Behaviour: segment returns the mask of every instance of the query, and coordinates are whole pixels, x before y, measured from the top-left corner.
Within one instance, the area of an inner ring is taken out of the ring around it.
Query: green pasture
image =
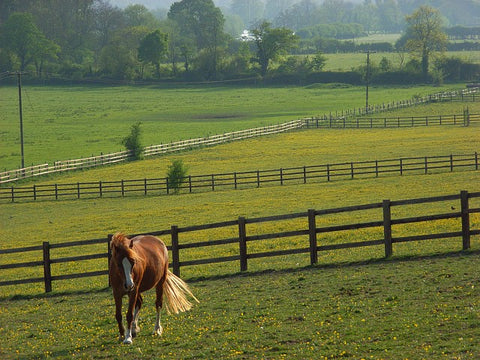
[[[95,155],[123,150],[121,141],[129,132],[132,124],[142,122],[145,145],[154,145],[184,139],[201,137],[288,121],[307,116],[321,115],[348,109],[363,107],[365,102],[365,87],[335,88],[328,84],[324,85],[301,87],[267,87],[173,86],[33,86],[23,84],[23,117],[25,160],[26,166]],[[18,109],[18,89],[14,86],[0,86],[0,170],[19,168],[21,163],[20,148],[20,131]],[[397,88],[387,87],[372,87],[369,94],[370,104],[381,104],[429,94],[453,88],[464,88],[464,83],[454,86],[437,87],[425,86]]]
[[[366,64],[366,53],[338,53],[336,54],[325,54],[326,62],[324,70],[327,71],[348,71],[354,68],[364,67]],[[394,68],[397,68],[411,60],[412,56],[406,53],[401,54],[394,52],[379,52],[370,54],[370,61],[373,66],[378,66],[383,57],[387,58],[391,63]],[[456,57],[469,62],[476,63],[480,63],[480,55],[478,51],[450,51],[445,53],[445,56],[450,57]]]
[[[472,154],[480,148],[480,128],[476,126],[467,127],[459,126],[432,126],[424,127],[393,129],[314,129],[302,130],[284,134],[262,137],[190,151],[121,164],[113,167],[102,167],[84,171],[72,172],[45,178],[24,180],[19,186],[27,186],[33,183],[37,184],[68,183],[128,180],[148,178],[165,178],[171,161],[176,159],[181,160],[188,169],[188,175],[203,175],[298,167],[350,162],[395,159],[402,157],[418,157],[457,154]],[[434,105],[415,109],[431,115],[436,111]],[[398,112],[410,117],[413,111],[403,110]],[[457,104],[458,113],[462,112],[462,104]],[[474,108],[480,110],[480,103],[474,103]],[[452,110],[446,107],[444,111]]]
[[[253,274],[205,279],[191,282],[192,289],[201,302],[188,313],[175,316],[162,316],[164,332],[161,338],[152,336],[155,316],[153,293],[147,293],[140,319],[141,332],[130,347],[118,343],[112,296],[109,290],[101,287],[94,290],[66,294],[58,292],[48,296],[27,296],[0,300],[1,334],[0,355],[4,359],[284,359],[474,359],[480,357],[480,348],[478,344],[480,295],[478,281],[478,251],[451,256],[433,256],[421,258],[406,258],[394,260],[258,272]]]
[[[365,43],[379,43],[388,42],[393,44],[401,37],[401,33],[393,34],[386,34],[378,33],[376,34],[369,34],[368,36],[358,37],[354,39],[355,42],[360,44]]]
[[[147,293],[141,320],[142,331],[131,347],[118,344],[113,301],[105,276],[53,282],[53,293],[44,296],[42,283],[0,288],[0,359],[124,359],[211,359],[307,359],[474,359],[480,356],[478,261],[480,236],[472,236],[470,251],[461,252],[461,239],[435,240],[393,245],[393,258],[385,260],[382,246],[323,252],[319,254],[319,264],[310,268],[308,254],[248,260],[249,271],[240,275],[238,262],[181,268],[181,273],[201,302],[186,314],[162,317],[165,332],[162,338],[153,338],[154,294]],[[137,233],[238,219],[239,215],[249,218],[379,202],[385,199],[395,200],[456,194],[462,190],[479,191],[480,171],[460,171],[335,181],[175,195],[14,203],[0,205],[0,231],[2,235],[1,249],[38,245],[47,240],[54,243],[101,238],[113,232]],[[165,176],[167,166],[173,158],[183,160],[191,175],[391,158],[472,153],[478,150],[480,139],[478,126],[462,127],[436,126],[415,128],[359,130],[306,130],[237,142],[141,161],[29,181],[25,183],[77,182]],[[461,220],[439,220],[419,225],[408,224],[394,227],[394,236],[458,231]],[[319,245],[379,239],[384,235],[381,227],[318,235]],[[393,218],[458,211],[459,202],[448,201],[392,209]],[[381,209],[362,212],[317,217],[317,226],[330,226],[382,219]],[[451,103],[422,106],[391,114],[462,113],[464,105],[478,113],[478,103]],[[306,219],[247,225],[247,234],[258,234],[306,227]],[[307,243],[309,238],[298,236],[249,244],[249,251],[269,251]],[[106,268],[106,260],[93,260],[69,264],[52,264],[53,274],[101,270]],[[238,229],[231,227],[181,235],[180,242],[194,242],[232,237]],[[184,252],[186,259],[233,255],[237,250],[235,245]],[[52,258],[106,252],[106,244],[81,248],[51,249]],[[24,269],[2,270],[2,280],[44,275],[41,266]],[[430,89],[378,89],[377,97],[397,94],[402,99]],[[1,264],[39,260],[42,254],[32,252],[19,257],[2,256]],[[230,125],[232,120],[218,119],[211,127]],[[473,214],[471,228],[479,228],[480,216]],[[152,136],[152,124],[141,118],[147,129],[145,136]],[[125,113],[124,128],[117,136],[121,137],[131,124]],[[236,124],[240,127],[251,127],[258,119]],[[169,93],[173,89],[149,89],[150,94],[156,91]],[[480,207],[480,199],[471,200],[471,207]],[[228,93],[213,89],[213,96]],[[109,136],[114,136],[112,128],[105,125]],[[292,88],[294,94],[308,89]],[[88,92],[85,88],[78,88],[78,94]],[[345,89],[361,94],[361,89]],[[321,94],[325,89],[309,89]],[[78,123],[89,121],[79,117]]]

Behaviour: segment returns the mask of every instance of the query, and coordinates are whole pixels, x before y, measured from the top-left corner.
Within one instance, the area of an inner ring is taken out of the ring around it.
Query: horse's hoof
[[[133,340],[132,342],[132,339],[125,339],[123,342],[123,344],[129,345],[132,344]]]
[[[161,327],[155,329],[154,334],[154,335],[159,336],[161,336],[163,332],[163,327],[159,326]]]
[[[140,332],[140,328],[135,329],[132,333],[132,337],[135,338],[138,334]]]

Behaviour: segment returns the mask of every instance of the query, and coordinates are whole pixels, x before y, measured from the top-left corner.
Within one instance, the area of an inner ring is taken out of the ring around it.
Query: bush
[[[139,122],[131,126],[131,130],[130,134],[122,140],[122,144],[126,147],[126,149],[132,151],[132,156],[135,160],[139,160],[143,158],[143,147],[141,144],[141,127],[140,129],[141,123]]]
[[[168,168],[167,177],[167,186],[169,190],[173,190],[173,194],[178,194],[181,186],[185,180],[187,176],[187,169],[184,164],[182,160],[173,160]]]

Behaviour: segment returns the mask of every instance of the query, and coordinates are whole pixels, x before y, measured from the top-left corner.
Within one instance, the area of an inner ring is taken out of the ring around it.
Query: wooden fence
[[[478,170],[480,162],[478,152],[470,154],[406,158],[329,164],[276,169],[202,175],[192,175],[185,178],[181,190],[188,193],[232,189],[240,189],[272,185],[303,184],[316,182],[378,177],[384,174],[390,175],[423,174],[435,172],[452,172],[456,170]],[[97,197],[124,197],[130,194],[143,196],[152,195],[167,195],[171,191],[167,178],[157,178],[149,179],[142,179],[62,184],[36,185],[20,187],[0,188],[0,202],[30,201],[89,198]]]
[[[311,264],[317,264],[319,252],[374,246],[384,247],[385,258],[393,255],[393,245],[399,243],[456,238],[461,238],[459,249],[466,250],[470,248],[472,235],[480,235],[480,228],[472,229],[470,225],[479,221],[471,221],[471,214],[480,213],[480,207],[474,208],[469,205],[472,198],[480,198],[480,192],[470,193],[461,190],[460,194],[452,195],[394,201],[386,200],[376,203],[338,208],[318,210],[311,209],[305,212],[248,219],[241,217],[236,220],[186,227],[173,226],[169,229],[150,233],[158,236],[170,234],[171,240],[171,266],[175,274],[179,275],[182,267],[221,263],[238,262],[240,271],[247,271],[249,260],[294,254],[309,254]],[[52,281],[95,276],[105,276],[108,270],[64,275],[52,275],[51,264],[77,262],[87,260],[109,258],[108,244],[111,234],[108,238],[71,242],[60,244],[52,244],[44,241],[42,245],[22,248],[0,250],[4,263],[7,255],[36,251],[44,254],[40,260],[31,262],[0,264],[0,270],[36,267],[43,267],[43,277],[1,281],[0,286],[44,282],[46,292],[52,291]],[[392,218],[392,208],[420,204],[444,202],[459,202],[451,212],[399,218]],[[422,224],[447,219],[460,219],[453,230],[433,234],[415,233],[408,236],[398,237],[394,235],[396,226],[408,224]],[[335,233],[341,231],[355,230],[373,228],[383,229],[383,237],[379,239],[363,239],[355,242],[328,244],[323,244],[320,234]],[[370,221],[322,227],[316,225],[319,217],[335,214],[352,214],[371,210],[380,208],[383,216]],[[265,234],[253,234],[249,227],[254,224],[275,223],[286,220],[304,218],[306,228]],[[237,249],[237,254],[189,260],[182,260],[183,250],[210,247],[219,247],[233,244]],[[273,239],[285,239],[294,237],[303,237],[303,243],[291,248],[264,252],[251,252],[249,244],[260,241],[264,242]],[[231,238],[215,239],[199,242],[182,242],[181,238],[184,234],[195,233],[196,237],[200,237],[199,232],[226,227],[237,227],[237,235]],[[93,245],[104,243],[106,251],[98,254],[58,258],[52,256],[51,250],[62,248]]]
[[[309,128],[398,128],[409,127],[432,126],[467,126],[480,124],[480,114],[470,114],[466,112],[463,114],[439,115],[421,116],[386,117],[361,117],[351,118],[343,116],[337,117],[331,117],[327,116],[304,119],[305,124],[304,127]]]
[[[387,104],[375,105],[366,108],[352,109],[310,118],[295,120],[280,124],[233,132],[201,138],[185,140],[165,144],[148,146],[144,150],[144,156],[152,156],[206,146],[211,146],[227,142],[289,131],[305,127],[312,127],[314,123],[318,127],[327,127],[329,123],[331,127],[348,127],[356,127],[349,124],[357,123],[358,127],[361,121],[362,125],[366,120],[355,119],[359,117],[433,102],[450,101],[480,101],[479,88],[464,89],[464,90],[444,92],[422,97],[418,97],[408,100],[392,102]],[[23,179],[47,174],[88,168],[116,163],[128,160],[131,156],[131,151],[122,151],[116,153],[62,161],[56,161],[53,166],[48,164],[34,165],[24,168],[0,172],[0,184],[17,181]],[[435,119],[428,116],[425,122],[427,126],[435,124]],[[478,122],[478,115],[473,114],[471,120],[473,122]],[[440,124],[446,125],[444,116],[443,123],[440,115]],[[457,120],[465,115],[454,115]],[[395,126],[389,120],[389,127]],[[465,120],[462,125],[469,124]],[[414,126],[420,126],[420,121]],[[373,127],[373,119],[370,127]]]

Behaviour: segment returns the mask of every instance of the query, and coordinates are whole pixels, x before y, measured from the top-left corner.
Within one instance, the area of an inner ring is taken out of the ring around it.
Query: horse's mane
[[[120,232],[118,232],[113,235],[110,245],[112,251],[112,255],[118,249],[122,249],[126,254],[129,258],[135,262],[139,259],[139,257],[133,248],[132,240],[130,239],[124,234]]]

